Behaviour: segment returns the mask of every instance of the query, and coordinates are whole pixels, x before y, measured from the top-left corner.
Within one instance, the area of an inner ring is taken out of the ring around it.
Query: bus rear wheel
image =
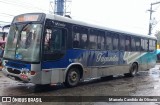
[[[127,72],[125,75],[127,77],[133,77],[137,74],[138,70],[138,65],[135,63],[133,63],[128,74]]]
[[[67,87],[73,87],[77,86],[78,82],[79,84],[80,78],[80,73],[78,69],[76,68],[73,68],[69,69],[69,71],[67,73],[64,85]]]
[[[133,63],[130,70],[129,76],[132,77],[133,77],[137,74],[138,70],[138,65],[135,63]]]

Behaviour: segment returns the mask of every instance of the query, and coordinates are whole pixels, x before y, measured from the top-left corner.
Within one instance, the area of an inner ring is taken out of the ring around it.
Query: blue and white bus
[[[136,34],[117,30],[99,26],[78,21],[65,17],[54,15],[42,13],[29,13],[15,16],[11,25],[6,44],[3,59],[4,57],[4,64],[3,73],[8,77],[15,80],[28,83],[41,84],[39,85],[47,84],[64,83],[68,87],[74,87],[81,81],[88,79],[120,74],[128,74],[131,76],[135,76],[138,71],[142,70],[146,70],[152,68],[156,63],[156,38],[152,36]]]

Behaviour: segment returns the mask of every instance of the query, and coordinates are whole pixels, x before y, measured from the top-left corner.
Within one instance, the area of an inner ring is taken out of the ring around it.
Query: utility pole
[[[152,10],[152,6],[160,3],[160,2],[155,2],[157,3],[151,3],[151,5],[150,10],[148,10],[150,13],[150,17],[149,26],[149,30],[148,35],[151,35],[152,27],[152,13],[156,11],[154,11]]]
[[[64,14],[64,2],[66,1],[62,0],[55,0],[55,5],[54,14],[61,15],[63,16]]]
[[[70,7],[72,0],[52,0],[50,1],[50,6],[53,12],[54,11],[54,14],[61,15],[61,16],[69,16],[71,14],[71,11],[69,7]],[[53,3],[54,3],[54,6],[53,6]],[[51,10],[50,13],[51,13]],[[54,7],[54,8],[53,8]]]

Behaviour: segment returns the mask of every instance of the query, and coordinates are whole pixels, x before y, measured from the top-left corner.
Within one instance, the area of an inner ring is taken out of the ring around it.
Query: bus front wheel
[[[79,84],[80,76],[80,71],[76,68],[73,68],[69,69],[69,71],[67,73],[64,85],[67,87],[73,87],[77,86],[78,82]]]

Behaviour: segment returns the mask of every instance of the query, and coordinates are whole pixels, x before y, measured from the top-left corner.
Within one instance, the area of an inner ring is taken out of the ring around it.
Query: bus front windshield
[[[39,62],[40,43],[41,35],[42,25],[40,24],[28,23],[24,23],[26,24],[15,24],[11,25],[9,33],[6,44],[5,48],[4,57],[5,58],[16,60],[18,60],[30,62]]]

